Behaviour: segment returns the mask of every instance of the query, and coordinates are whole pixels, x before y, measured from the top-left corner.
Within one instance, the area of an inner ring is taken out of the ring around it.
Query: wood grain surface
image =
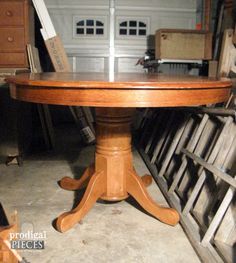
[[[6,81],[11,83],[11,96],[16,99],[30,102],[63,105],[71,105],[105,107],[148,107],[179,106],[198,105],[221,102],[227,100],[232,85],[231,81],[225,78],[221,79],[213,78],[190,76],[172,76],[152,74],[136,74],[130,73],[120,74],[116,74],[113,81],[109,81],[109,74],[97,73],[45,73],[39,74],[25,73],[17,76],[7,78]]]

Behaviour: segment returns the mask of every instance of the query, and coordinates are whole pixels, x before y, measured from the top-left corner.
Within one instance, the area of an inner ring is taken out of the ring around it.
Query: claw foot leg
[[[179,215],[176,210],[171,208],[163,207],[157,204],[152,200],[147,191],[142,179],[138,176],[137,176],[135,172],[131,171],[130,171],[127,177],[127,190],[130,195],[134,197],[134,198],[145,210],[158,219],[162,222],[173,226],[177,224],[179,221]]]
[[[81,201],[77,206],[77,207],[72,210],[69,212],[64,213],[57,218],[56,225],[57,230],[61,232],[65,232],[71,228],[85,216],[92,207],[99,197],[104,193],[105,189],[105,182],[104,173],[102,172],[98,172],[93,175],[92,176],[90,180],[84,195]]]
[[[94,172],[94,165],[91,165],[91,166],[87,168],[80,179],[74,179],[69,177],[65,177],[61,179],[59,183],[61,188],[65,189],[66,190],[76,190],[81,189],[87,186],[89,180]]]

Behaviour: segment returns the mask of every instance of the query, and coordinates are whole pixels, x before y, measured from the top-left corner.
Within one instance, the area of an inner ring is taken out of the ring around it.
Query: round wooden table
[[[11,96],[16,99],[29,102],[61,105],[88,106],[96,107],[96,140],[95,163],[88,167],[80,179],[73,179],[65,176],[60,182],[61,187],[68,190],[76,190],[85,186],[87,187],[81,202],[72,211],[61,214],[57,219],[56,228],[63,233],[72,227],[85,216],[99,197],[104,200],[115,201],[126,199],[129,195],[133,196],[136,200],[147,212],[166,224],[173,225],[177,224],[179,220],[179,215],[174,209],[160,206],[153,201],[146,190],[146,186],[150,183],[150,179],[146,176],[142,178],[137,175],[132,163],[130,124],[135,107],[166,107],[211,104],[225,101],[229,96],[232,82],[224,78],[220,80],[212,78],[185,76],[166,76],[154,74],[116,74],[114,80],[110,81],[107,74],[85,73],[43,73],[41,74],[22,74],[6,79],[10,84]]]

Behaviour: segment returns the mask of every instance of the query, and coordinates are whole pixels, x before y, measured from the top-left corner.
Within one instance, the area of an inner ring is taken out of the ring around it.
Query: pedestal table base
[[[179,216],[175,209],[160,206],[152,200],[145,187],[151,183],[151,177],[146,175],[140,178],[134,170],[132,162],[131,141],[130,124],[134,109],[128,108],[96,108],[96,141],[95,164],[87,168],[81,178],[77,180],[65,176],[60,182],[60,186],[64,189],[69,190],[75,190],[86,187],[85,193],[80,203],[74,209],[59,216],[56,222],[56,227],[60,232],[64,232],[70,229],[84,217],[92,207],[97,200],[100,199],[111,201],[117,201],[126,199],[130,195],[150,214],[164,223],[171,225],[176,225],[179,220]]]

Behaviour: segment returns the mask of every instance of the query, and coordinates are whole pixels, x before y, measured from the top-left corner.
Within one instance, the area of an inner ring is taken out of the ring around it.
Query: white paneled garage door
[[[194,29],[196,24],[196,0],[102,0],[69,0],[65,1],[61,0],[45,0],[48,9],[56,30],[61,37],[68,55],[74,71],[81,72],[108,72],[110,67],[114,65],[115,72],[141,72],[144,70],[141,65],[136,65],[138,59],[144,56],[147,49],[154,48],[154,35],[156,30],[160,28],[177,28]]]

